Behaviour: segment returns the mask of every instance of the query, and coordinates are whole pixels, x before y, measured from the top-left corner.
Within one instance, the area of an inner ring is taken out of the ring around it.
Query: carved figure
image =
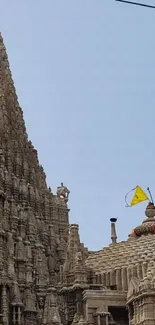
[[[81,251],[80,253],[79,251],[76,255],[75,262],[77,265],[81,265],[81,264],[83,260]]]
[[[57,196],[61,198],[63,198],[66,203],[68,202],[70,192],[67,187],[62,184],[64,183],[61,183],[61,186],[57,188]]]

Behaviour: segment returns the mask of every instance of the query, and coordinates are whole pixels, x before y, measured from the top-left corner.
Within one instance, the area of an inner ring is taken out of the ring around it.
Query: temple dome
[[[153,203],[151,202],[150,201],[146,209],[145,214],[147,218],[143,221],[141,225],[136,227],[133,232],[134,235],[138,236],[150,234],[155,234],[155,207]]]

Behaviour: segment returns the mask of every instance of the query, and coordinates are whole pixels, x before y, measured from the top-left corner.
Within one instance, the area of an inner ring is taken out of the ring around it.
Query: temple
[[[69,190],[63,183],[57,188],[56,194],[52,193],[51,189],[47,187],[45,174],[43,168],[39,163],[37,152],[28,138],[21,108],[20,108],[10,70],[6,50],[0,33],[0,325],[114,325],[155,325],[155,206],[149,202],[145,212],[146,216],[142,224],[135,229],[124,242],[117,242],[116,223],[117,219],[111,218],[111,239],[109,246],[97,251],[89,251],[80,241],[78,224],[69,225],[69,210],[68,206]]]

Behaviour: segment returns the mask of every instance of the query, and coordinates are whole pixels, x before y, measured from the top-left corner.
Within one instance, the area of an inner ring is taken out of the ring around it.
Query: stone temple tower
[[[97,252],[89,251],[80,241],[78,224],[69,225],[68,214],[68,205],[69,191],[62,183],[57,189],[57,193],[53,194],[51,189],[47,187],[45,174],[43,168],[38,161],[37,152],[28,138],[23,117],[23,113],[19,105],[10,71],[6,52],[2,37],[0,34],[0,325],[155,325],[155,208],[153,203],[149,203],[145,211],[146,217],[142,224],[134,229],[127,241],[118,242],[115,224],[117,219],[111,217],[111,244]],[[97,235],[92,231],[91,238]]]
[[[57,322],[61,322],[59,312],[56,307],[57,303],[57,296],[55,286],[58,283],[60,274],[59,270],[64,261],[67,240],[69,231],[68,210],[67,204],[69,193],[68,189],[62,184],[58,187],[56,195],[52,193],[51,189],[47,187],[45,174],[42,166],[39,165],[37,153],[27,135],[22,111],[19,105],[9,66],[6,51],[1,34],[0,37],[0,324],[52,324],[53,317]]]

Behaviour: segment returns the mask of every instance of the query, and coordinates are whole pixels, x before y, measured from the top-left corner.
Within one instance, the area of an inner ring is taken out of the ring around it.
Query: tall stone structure
[[[58,187],[56,195],[52,193],[51,189],[47,187],[45,174],[42,166],[39,165],[37,153],[27,135],[22,111],[19,105],[9,67],[8,60],[2,37],[0,34],[0,324],[50,324],[53,322],[61,323],[59,311],[57,304],[58,298],[56,288],[60,274],[59,269],[64,262],[69,230],[68,211],[67,203],[69,194],[68,189],[62,184]]]
[[[69,225],[68,212],[68,206],[69,190],[62,184],[57,189],[57,193],[53,194],[51,189],[47,187],[45,174],[43,168],[38,161],[37,152],[28,138],[23,118],[23,113],[19,105],[11,75],[6,52],[2,37],[0,34],[0,325],[114,325],[155,325],[155,206],[150,202],[146,209],[146,218],[140,226],[136,228],[125,242],[117,242],[117,237],[115,225],[116,219],[111,218],[111,245],[97,252],[89,252],[80,241],[78,225]]]

